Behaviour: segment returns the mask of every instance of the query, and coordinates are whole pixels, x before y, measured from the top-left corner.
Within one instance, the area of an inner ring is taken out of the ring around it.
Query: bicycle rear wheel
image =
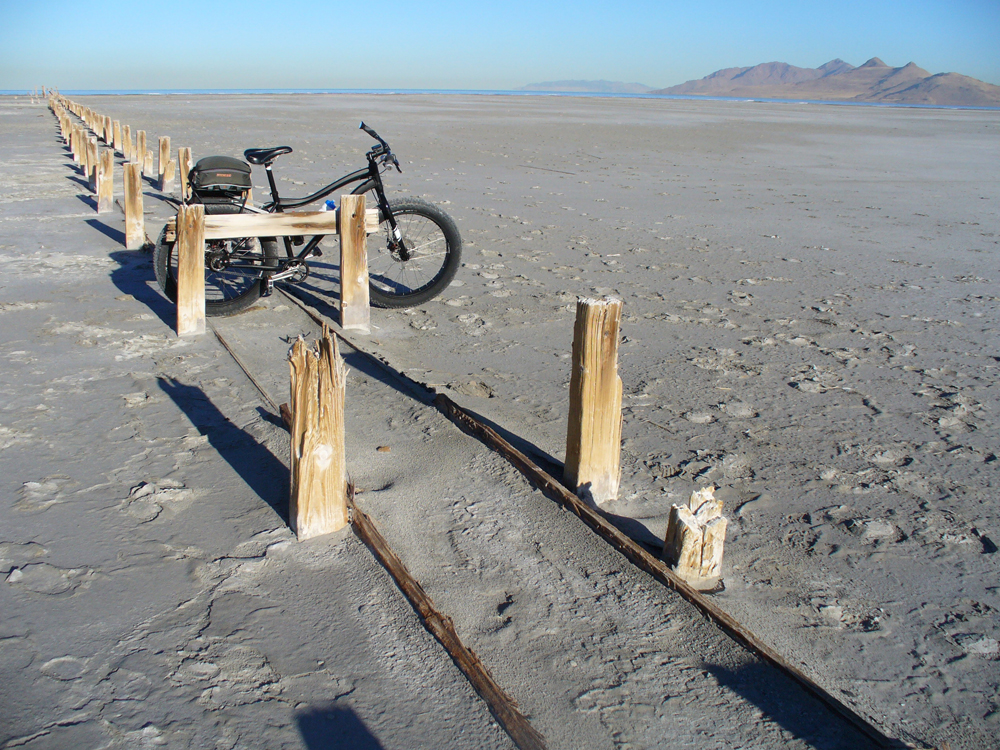
[[[205,295],[206,299],[206,315],[210,317],[234,315],[247,309],[260,297],[262,280],[266,272],[260,266],[264,264],[272,266],[279,253],[275,238],[249,238],[206,241]],[[153,258],[156,278],[165,295],[174,303],[177,299],[177,264],[176,243],[166,241],[166,227],[158,239]],[[237,213],[238,207],[223,204],[219,205],[207,204],[206,214]],[[231,266],[235,263],[241,267],[235,268]]]
[[[396,251],[392,250],[389,243],[391,228],[386,217],[380,216],[379,231],[368,236],[369,293],[372,305],[385,308],[406,308],[422,304],[440,294],[452,281],[461,263],[461,237],[453,220],[443,210],[416,197],[397,201],[390,201],[389,205],[410,256],[405,262]]]

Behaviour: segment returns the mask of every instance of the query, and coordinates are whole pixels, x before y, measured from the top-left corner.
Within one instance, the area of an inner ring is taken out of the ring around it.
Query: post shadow
[[[844,718],[838,715],[773,666],[757,661],[736,668],[706,663],[701,666],[723,686],[740,695],[758,708],[761,712],[794,736],[816,750],[862,750],[883,748],[900,749],[908,746],[898,740],[891,739],[887,742],[878,742],[864,734]]]
[[[274,454],[245,431],[234,424],[214,405],[201,388],[185,384],[175,379],[159,376],[158,381],[159,386],[185,414],[200,433],[208,438],[209,443],[230,466],[234,469],[253,491],[277,513],[284,523],[289,523],[288,494],[290,471]]]
[[[383,750],[383,746],[351,708],[332,703],[324,707],[311,707],[296,714],[295,720],[307,750]]]
[[[121,250],[110,254],[110,258],[120,265],[111,272],[111,280],[120,291],[131,296],[149,308],[167,326],[173,330],[176,320],[176,307],[159,291],[159,287],[156,283],[149,254],[143,250],[135,251]],[[107,236],[124,245],[124,234],[118,230],[111,228],[96,219],[89,219],[87,223]]]

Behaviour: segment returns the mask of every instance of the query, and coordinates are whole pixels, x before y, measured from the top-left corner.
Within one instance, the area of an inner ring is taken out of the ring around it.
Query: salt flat
[[[960,748],[994,747],[998,729],[997,444],[998,114],[981,112],[687,101],[455,96],[231,96],[227,97],[90,97],[87,105],[205,155],[287,143],[296,151],[277,162],[280,189],[294,196],[363,164],[362,118],[391,142],[404,167],[390,188],[439,202],[456,218],[466,243],[464,269],[442,298],[410,312],[373,311],[374,334],[359,342],[411,377],[442,390],[520,438],[557,467],[563,455],[570,341],[576,295],[615,294],[625,300],[620,372],[626,389],[621,497],[605,507],[631,535],[653,546],[662,537],[670,504],[714,483],[731,519],[720,605],[890,736]],[[346,535],[298,547],[281,523],[282,434],[260,414],[256,393],[213,341],[177,341],[142,256],[115,247],[121,217],[89,213],[46,110],[4,103],[0,209],[4,378],[2,411],[4,612],[3,666],[18,722],[3,741],[30,738],[38,706],[72,695],[25,747],[59,747],[60,732],[92,732],[94,748],[141,735],[192,748],[212,733],[249,746],[263,714],[277,729],[259,746],[296,746],[308,733],[288,731],[318,684],[332,716],[347,705],[382,746],[413,746],[407,727],[419,726],[433,746],[503,746],[507,740],[358,544]],[[413,459],[392,470],[363,449],[348,457],[366,505],[417,574],[514,690],[556,746],[667,746],[680,725],[692,747],[836,746],[837,740],[769,707],[737,708],[712,731],[694,720],[672,721],[670,659],[682,675],[699,664],[660,627],[674,607],[589,536],[566,530],[496,458],[474,452],[419,408],[357,380],[365,441],[413,441]],[[258,330],[276,354],[257,365],[279,392],[287,371],[276,341],[309,330],[276,298],[223,324],[241,342]],[[346,668],[313,649],[330,601],[335,612],[378,633]],[[723,692],[711,709],[740,698],[747,664],[731,654],[697,676]],[[320,262],[300,292],[320,308],[336,297],[335,274]],[[288,604],[284,574],[305,569],[324,572],[303,587],[324,600]],[[425,716],[391,681],[397,678],[450,700]],[[287,614],[302,642],[277,648],[265,635]],[[534,652],[545,663],[534,690],[515,662]],[[327,579],[332,568],[361,576],[373,594]],[[548,616],[579,623],[579,630],[547,634],[541,622]],[[149,227],[170,213],[149,191]],[[363,594],[391,613],[369,621]],[[274,472],[239,470],[244,453]],[[577,544],[592,562],[564,567]],[[385,695],[398,696],[402,707],[371,709]],[[640,660],[623,661],[630,643],[642,643]],[[151,704],[176,706],[166,718],[149,713]],[[69,628],[77,651],[56,648]],[[381,652],[388,633],[406,642]],[[650,630],[625,628],[638,615]]]

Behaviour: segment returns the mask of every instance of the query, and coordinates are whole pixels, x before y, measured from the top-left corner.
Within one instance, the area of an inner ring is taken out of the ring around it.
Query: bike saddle
[[[253,164],[264,164],[272,162],[274,159],[283,154],[292,153],[293,149],[288,146],[279,146],[277,147],[250,149],[244,150],[244,156],[246,160]]]

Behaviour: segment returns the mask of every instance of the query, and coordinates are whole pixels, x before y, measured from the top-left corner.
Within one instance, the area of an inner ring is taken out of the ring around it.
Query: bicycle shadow
[[[290,473],[288,468],[267,448],[245,431],[231,422],[199,387],[185,384],[172,378],[160,376],[156,379],[162,391],[170,397],[215,450],[236,472],[257,496],[270,506],[287,526],[289,522],[288,491]]]

